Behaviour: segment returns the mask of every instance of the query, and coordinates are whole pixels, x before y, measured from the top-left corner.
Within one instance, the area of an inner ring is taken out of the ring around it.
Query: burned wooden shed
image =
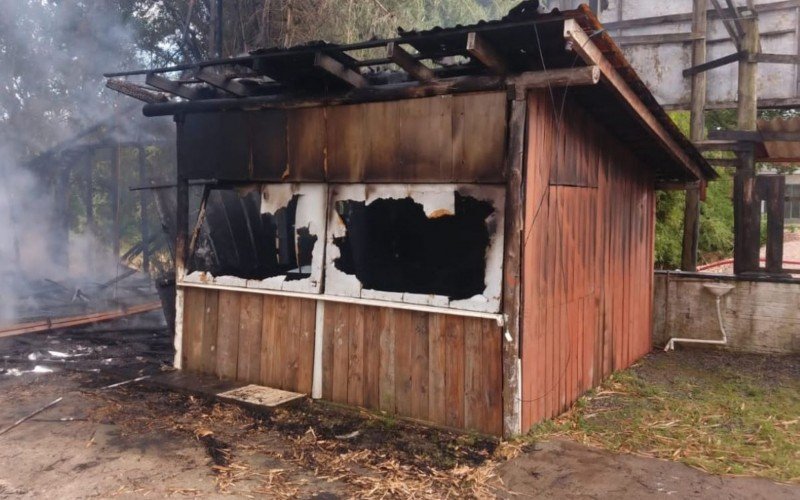
[[[175,364],[181,369],[305,393],[311,396],[450,427],[507,435],[525,431],[538,421],[555,415],[614,370],[627,367],[651,348],[655,189],[657,185],[712,178],[713,170],[664,113],[588,8],[542,14],[536,2],[524,2],[501,20],[451,28],[401,32],[398,38],[343,45],[319,43],[182,66],[111,75],[115,86],[148,101],[145,115],[175,115],[178,131],[178,312]],[[203,184],[204,194],[197,210],[190,210],[189,184]],[[146,75],[146,85],[130,91],[134,75]],[[169,72],[183,72],[178,80],[164,77]]]

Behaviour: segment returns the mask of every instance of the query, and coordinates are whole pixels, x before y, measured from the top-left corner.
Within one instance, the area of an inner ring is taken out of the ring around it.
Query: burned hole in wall
[[[206,272],[214,276],[233,276],[245,279],[260,280],[283,275],[287,281],[304,279],[310,277],[313,251],[318,236],[311,233],[309,227],[296,227],[297,208],[302,195],[294,194],[285,205],[272,212],[263,212],[260,190],[213,189],[209,192],[204,219],[189,264],[189,272],[199,271]]]
[[[423,206],[412,198],[380,198],[370,202],[347,200],[336,201],[334,208],[347,229],[343,236],[333,238],[333,242],[341,255],[333,261],[340,272],[356,276],[364,288],[390,292],[443,295],[453,300],[466,299],[482,293],[486,287],[485,281],[487,249],[496,230],[488,219],[495,210],[490,202],[478,200],[454,191],[454,213],[438,211],[427,215]]]

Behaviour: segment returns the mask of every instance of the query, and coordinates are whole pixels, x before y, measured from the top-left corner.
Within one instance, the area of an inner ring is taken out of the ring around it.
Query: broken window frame
[[[194,257],[199,239],[203,231],[209,232],[207,224],[207,210],[208,200],[213,190],[235,190],[240,193],[255,189],[260,193],[260,214],[275,214],[278,209],[288,207],[293,196],[299,196],[296,207],[294,229],[294,245],[297,252],[298,236],[296,228],[308,227],[311,234],[316,236],[311,255],[310,276],[303,278],[288,279],[288,273],[284,273],[262,279],[249,279],[233,275],[224,275],[216,276],[207,271],[197,270],[188,272],[180,282],[191,284],[230,286],[251,289],[257,289],[318,294],[322,293],[324,256],[324,245],[326,230],[327,193],[328,187],[323,183],[249,183],[247,184],[223,185],[210,187],[204,192],[200,210],[192,235],[189,250],[190,260]]]
[[[501,307],[504,230],[505,200],[505,187],[501,185],[481,184],[343,184],[331,186],[328,213],[328,228],[326,234],[325,267],[324,272],[326,295],[351,297],[447,308],[486,313],[498,313]],[[338,269],[335,262],[342,254],[334,239],[345,237],[347,228],[335,209],[335,204],[340,201],[363,201],[368,204],[380,198],[402,199],[411,198],[416,202],[422,204],[426,214],[435,216],[439,213],[452,213],[456,192],[476,200],[489,202],[495,210],[485,219],[489,229],[489,244],[486,249],[484,282],[485,287],[482,293],[465,299],[453,300],[443,295],[384,291],[365,288],[355,275],[346,273]]]

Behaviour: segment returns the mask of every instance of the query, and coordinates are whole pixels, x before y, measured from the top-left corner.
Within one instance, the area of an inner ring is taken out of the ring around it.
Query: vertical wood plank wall
[[[240,292],[210,290],[184,287],[183,365],[184,370],[215,375],[223,379],[235,380],[304,393],[310,393],[312,380],[316,301]]]
[[[626,367],[650,350],[652,324],[653,249],[655,197],[651,175],[618,141],[608,135],[588,116],[575,106],[568,105],[562,119],[555,114],[548,92],[530,94],[528,102],[528,146],[524,240],[522,351],[522,406],[523,432],[541,420],[557,416],[585,391],[595,386],[613,371]]]
[[[363,407],[446,426],[496,434],[502,433],[502,387],[501,328],[491,320],[337,303],[325,303],[323,329],[323,400]],[[185,370],[216,375],[224,379],[254,383],[310,394],[312,380],[316,310],[315,301],[242,292],[218,291],[186,287],[184,293],[183,365]]]
[[[365,407],[450,427],[470,429],[493,434],[502,433],[502,387],[501,328],[492,320],[327,302],[324,311],[323,380],[323,399],[346,404]]]

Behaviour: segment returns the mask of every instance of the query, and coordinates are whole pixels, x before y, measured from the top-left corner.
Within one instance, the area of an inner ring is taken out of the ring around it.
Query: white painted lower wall
[[[653,341],[656,347],[663,347],[671,337],[710,339],[715,340],[721,337],[715,306],[715,297],[704,288],[705,283],[723,282],[736,287],[722,299],[722,316],[728,336],[728,349],[745,352],[782,354],[800,353],[800,282],[749,281],[732,277],[687,275],[679,273],[659,273],[655,275],[654,298],[654,330]]]

